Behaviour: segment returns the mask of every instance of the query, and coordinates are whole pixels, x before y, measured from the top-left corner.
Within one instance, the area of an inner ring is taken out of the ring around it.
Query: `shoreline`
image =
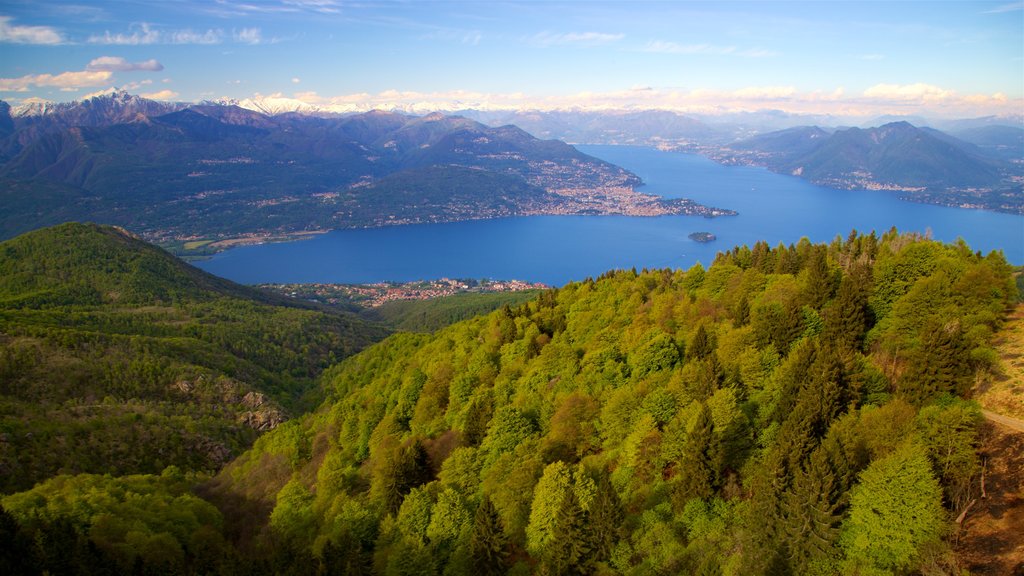
[[[227,238],[213,239],[197,236],[173,239],[166,241],[150,240],[182,260],[189,262],[207,260],[215,255],[238,247],[309,240],[335,231],[380,229],[401,226],[442,224],[543,216],[594,217],[617,216],[633,218],[656,218],[668,216],[688,216],[709,219],[739,215],[738,211],[706,206],[690,199],[680,198],[658,198],[666,211],[652,214],[621,212],[546,212],[542,211],[519,214],[413,221],[385,221],[372,225],[351,226],[312,231],[269,233],[251,233]]]

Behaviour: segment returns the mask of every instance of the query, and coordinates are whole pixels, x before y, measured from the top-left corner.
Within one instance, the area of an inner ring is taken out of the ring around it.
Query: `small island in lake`
[[[690,239],[698,242],[705,243],[711,242],[717,239],[715,235],[709,232],[695,232],[688,235]]]

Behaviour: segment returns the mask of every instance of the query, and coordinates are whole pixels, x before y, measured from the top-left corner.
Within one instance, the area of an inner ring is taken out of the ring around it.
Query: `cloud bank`
[[[100,70],[94,71],[87,70],[81,71],[66,72],[54,75],[50,74],[32,74],[14,78],[0,78],[0,92],[23,92],[28,91],[30,87],[49,87],[58,88],[63,91],[74,91],[84,88],[103,86],[108,84],[113,74],[110,70]]]
[[[261,29],[254,27],[235,30],[229,35],[224,30],[217,28],[208,29],[204,31],[191,29],[163,30],[156,28],[148,23],[140,23],[132,26],[128,32],[113,33],[109,31],[99,34],[90,35],[87,43],[103,45],[138,45],[171,44],[213,45],[224,43],[227,39],[242,44],[260,44],[264,42]]]
[[[160,71],[165,68],[161,63],[154,59],[133,63],[128,61],[122,57],[103,56],[90,61],[86,68],[87,71],[116,71],[120,72],[137,71]]]
[[[11,24],[12,18],[7,16],[0,16],[0,42],[6,43],[27,44],[55,45],[64,43],[64,37],[54,28],[46,26],[24,26]]]
[[[817,114],[851,117],[871,117],[887,114],[926,114],[936,117],[965,117],[991,115],[1019,114],[1024,107],[1024,100],[1007,98],[1004,94],[965,94],[924,83],[906,84],[878,84],[858,93],[849,93],[840,86],[830,91],[803,91],[791,86],[753,86],[729,90],[636,87],[628,90],[599,92],[586,91],[569,94],[541,96],[521,93],[493,93],[462,90],[431,92],[388,90],[374,94],[358,93],[324,97],[315,92],[296,92],[292,98],[326,111],[357,112],[376,108],[420,113],[432,111],[455,111],[467,109],[492,110],[667,110],[685,113],[718,114],[775,110],[795,114]]]

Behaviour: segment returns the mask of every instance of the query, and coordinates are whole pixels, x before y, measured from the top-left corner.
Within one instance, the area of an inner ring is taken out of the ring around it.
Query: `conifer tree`
[[[824,340],[832,344],[841,352],[849,352],[859,350],[868,327],[866,294],[861,288],[857,279],[850,276],[844,276],[841,282],[835,299],[825,312],[825,326],[823,334]]]
[[[783,516],[780,520],[787,545],[789,566],[795,574],[806,573],[811,562],[833,555],[839,532],[839,526],[842,519],[839,509],[843,492],[835,477],[827,450],[820,446],[812,454],[806,464],[795,476],[792,487],[785,495],[782,505]]]
[[[819,309],[831,298],[834,287],[834,278],[828,265],[827,258],[827,253],[824,247],[815,247],[811,252],[809,260],[806,265],[807,275],[803,295],[803,301],[812,308]]]
[[[750,310],[749,300],[745,294],[739,301],[736,306],[736,309],[734,313],[734,319],[736,326],[744,326],[749,322]]]
[[[692,498],[709,498],[714,495],[718,485],[721,462],[721,457],[715,436],[711,412],[707,405],[702,403],[694,425],[687,438],[679,465],[680,477],[673,494],[673,503],[681,510],[686,501]]]
[[[593,554],[594,560],[600,562],[608,559],[620,538],[624,517],[621,501],[606,471],[601,470],[596,480],[596,492],[588,513],[590,531],[593,541]]]
[[[692,358],[703,360],[714,353],[715,346],[712,338],[707,331],[704,324],[700,324],[697,329],[688,350],[688,355]]]
[[[781,244],[776,249],[778,255],[774,272],[777,274],[796,274],[799,270],[799,259],[793,246],[787,247]]]
[[[566,490],[556,514],[551,539],[541,559],[541,574],[545,576],[583,576],[591,573],[592,547],[587,516],[574,490]]]
[[[474,574],[481,576],[499,576],[505,574],[507,570],[508,548],[508,539],[499,515],[490,498],[485,495],[474,516],[474,522],[470,540],[470,556]]]
[[[919,405],[936,396],[945,393],[965,395],[970,389],[973,371],[970,353],[959,322],[955,321],[942,327],[926,328],[921,349],[912,356],[908,367],[897,383],[897,391],[911,403]]]

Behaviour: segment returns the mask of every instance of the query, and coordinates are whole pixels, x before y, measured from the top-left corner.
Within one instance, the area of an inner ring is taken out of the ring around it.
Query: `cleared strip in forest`
[[[1024,433],[1024,421],[1014,418],[1002,415],[986,410],[982,410],[982,413],[986,419],[1002,426],[1008,428],[1017,432]]]

